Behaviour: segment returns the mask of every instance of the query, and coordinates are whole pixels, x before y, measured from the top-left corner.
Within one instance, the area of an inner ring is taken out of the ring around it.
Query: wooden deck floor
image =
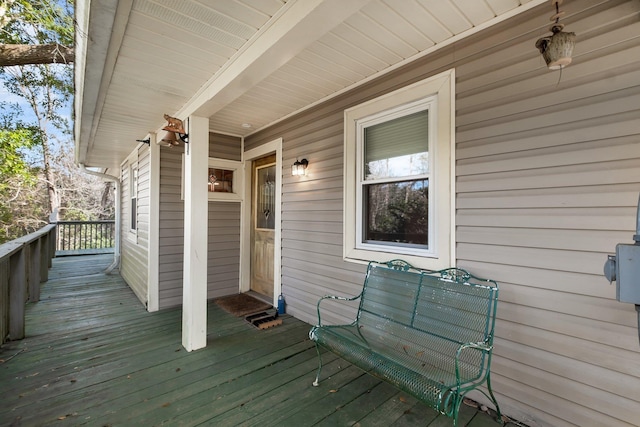
[[[251,425],[270,426],[452,426],[452,420],[439,415],[421,403],[329,354],[324,355],[324,380],[319,387],[311,387],[317,365],[316,350],[307,337],[309,325],[287,316],[282,326],[261,331],[210,303],[208,313],[208,347],[188,354],[181,346],[181,311],[177,309],[148,314],[118,274],[105,275],[100,272],[111,262],[111,255],[55,258],[49,281],[43,285],[41,301],[27,306],[27,339],[4,344],[0,351],[0,425],[22,426],[79,425],[102,426],[212,425],[219,426]],[[475,427],[498,426],[487,414],[463,405],[460,424]]]

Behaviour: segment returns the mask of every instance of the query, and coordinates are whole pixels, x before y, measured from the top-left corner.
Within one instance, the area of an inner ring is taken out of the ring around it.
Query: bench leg
[[[490,396],[486,396],[491,399],[495,406],[495,408],[497,415],[498,421],[504,424],[502,418],[502,416],[497,400],[494,395],[491,386],[490,371],[487,376],[487,388]]]
[[[453,427],[457,427],[458,417],[461,404],[464,398],[465,397],[457,395],[454,401],[453,416]]]
[[[317,341],[315,344],[317,353],[318,355],[319,366],[318,368],[316,377],[314,383],[313,381],[313,386],[316,387],[319,385],[319,379],[322,367],[322,363],[320,351]]]
[[[474,389],[481,393],[490,400],[495,405],[496,417],[496,421],[502,425],[506,424],[505,423],[502,416],[497,400],[494,395],[491,386],[490,375],[490,371],[487,376],[486,382],[488,394],[483,390],[479,388]],[[457,425],[457,420],[460,407],[464,399],[466,393],[457,397],[454,403],[453,419],[454,423],[454,427],[458,426]]]

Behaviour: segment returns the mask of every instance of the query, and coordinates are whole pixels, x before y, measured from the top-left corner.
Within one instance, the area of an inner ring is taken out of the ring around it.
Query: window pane
[[[256,227],[262,229],[275,229],[275,166],[268,166],[257,170],[257,198]]]
[[[137,204],[138,182],[138,168],[132,166],[130,170],[131,174],[131,206],[130,213],[131,211],[130,230],[137,230]]]
[[[363,189],[364,195],[364,218],[363,231],[365,243],[375,243],[388,242],[397,245],[428,247],[428,179],[422,179],[390,183],[365,185]]]
[[[218,192],[233,193],[233,170],[229,170],[213,168],[209,168],[208,189],[209,192]]]
[[[369,180],[425,174],[429,172],[428,167],[429,163],[428,152],[428,109],[369,127],[364,129],[364,145],[365,179]]]

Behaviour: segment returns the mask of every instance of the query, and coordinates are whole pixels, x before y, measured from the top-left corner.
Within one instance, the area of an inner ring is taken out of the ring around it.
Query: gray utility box
[[[640,245],[624,244],[618,244],[616,247],[616,261],[615,265],[616,283],[616,296],[619,301],[633,304],[640,305]]]

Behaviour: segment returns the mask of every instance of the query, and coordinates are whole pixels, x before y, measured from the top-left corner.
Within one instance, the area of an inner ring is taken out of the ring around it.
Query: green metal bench
[[[324,296],[317,304],[318,324],[311,329],[309,335],[318,349],[319,367],[314,386],[318,386],[322,365],[320,346],[328,349],[354,365],[412,395],[441,413],[453,418],[453,425],[457,426],[458,412],[464,396],[470,391],[477,388],[495,404],[497,419],[501,420],[500,409],[491,389],[490,370],[498,289],[496,281],[479,279],[461,269],[450,269],[434,272],[418,270],[402,260],[396,260],[385,263],[369,262],[362,293],[355,297]],[[326,299],[349,301],[360,300],[356,320],[348,325],[323,325],[320,316],[320,303]],[[487,386],[488,395],[479,385]]]

